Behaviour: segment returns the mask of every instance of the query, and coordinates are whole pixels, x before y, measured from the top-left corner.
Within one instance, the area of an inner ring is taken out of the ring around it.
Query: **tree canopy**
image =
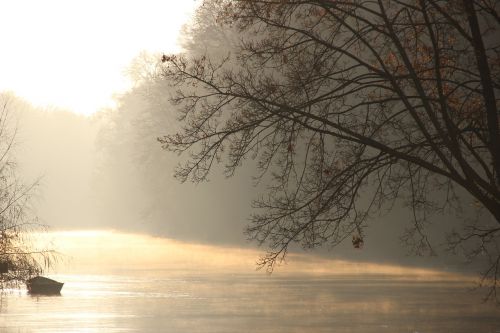
[[[200,11],[210,10],[218,27],[238,32],[239,40],[224,57],[211,55],[163,55],[161,75],[177,89],[171,100],[177,107],[182,128],[159,139],[165,149],[179,153],[190,152],[189,159],[177,169],[176,176],[182,181],[204,182],[215,164],[223,163],[229,177],[249,158],[257,161],[256,179],[267,185],[267,192],[254,202],[255,212],[246,231],[250,238],[268,246],[269,251],[259,263],[270,270],[285,257],[290,245],[296,242],[307,248],[328,244],[335,245],[347,239],[362,241],[371,217],[401,204],[408,206],[412,217],[401,239],[418,254],[434,254],[426,229],[435,214],[455,214],[457,224],[447,232],[449,249],[464,251],[469,258],[487,258],[488,264],[482,273],[483,281],[491,287],[489,296],[495,296],[500,269],[500,137],[499,128],[500,50],[498,1],[488,0],[464,1],[422,0],[415,1],[259,0],[212,0],[204,2]],[[468,215],[467,203],[474,203],[475,218]]]

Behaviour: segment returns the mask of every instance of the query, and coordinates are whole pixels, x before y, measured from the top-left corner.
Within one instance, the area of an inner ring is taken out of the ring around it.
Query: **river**
[[[366,276],[352,275],[326,276],[247,274],[230,274],[193,272],[173,273],[169,271],[142,271],[138,270],[104,275],[56,275],[51,277],[66,283],[60,296],[29,296],[24,289],[4,290],[0,304],[0,333],[42,332],[174,332],[191,333],[257,332],[262,333],[287,332],[336,333],[359,332],[420,332],[500,332],[500,307],[482,303],[479,293],[469,290],[470,284],[457,280],[414,280],[408,277],[375,275]]]

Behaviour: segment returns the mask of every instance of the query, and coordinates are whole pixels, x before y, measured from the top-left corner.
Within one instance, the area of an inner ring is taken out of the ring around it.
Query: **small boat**
[[[47,295],[52,294],[59,294],[62,288],[64,283],[59,282],[45,277],[39,276],[30,279],[26,281],[27,289],[30,294],[43,294]]]

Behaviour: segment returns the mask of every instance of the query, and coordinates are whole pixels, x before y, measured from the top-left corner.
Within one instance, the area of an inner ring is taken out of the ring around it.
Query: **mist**
[[[141,51],[125,70],[133,84],[129,90],[115,95],[113,107],[104,108],[91,116],[83,116],[55,107],[36,107],[20,101],[18,158],[24,177],[29,181],[40,180],[39,194],[33,208],[40,220],[52,230],[92,230],[99,229],[141,233],[177,240],[212,245],[258,248],[258,244],[247,240],[244,231],[252,211],[252,200],[258,198],[267,184],[255,182],[256,169],[253,161],[246,161],[233,177],[224,177],[222,164],[212,170],[209,182],[195,184],[188,182],[182,184],[173,177],[175,167],[187,157],[169,153],[162,149],[158,138],[180,127],[176,107],[169,102],[173,90],[161,75],[160,54]],[[392,263],[457,270],[468,269],[463,258],[440,249],[438,257],[414,257],[399,239],[411,215],[405,207],[396,207],[392,212],[375,216],[367,232],[365,249],[361,251],[352,248],[349,239],[334,249],[325,246],[310,252],[329,258]],[[179,40],[184,54],[190,58],[204,54],[221,57],[229,52],[239,42],[236,30],[222,30],[213,19],[214,8],[208,7],[200,10],[191,24],[185,26]],[[437,232],[430,231],[432,242],[438,244],[444,243],[443,231],[453,223],[453,216],[436,216],[442,222],[431,227]],[[293,246],[293,251],[304,252],[299,247]]]
[[[42,223],[48,226],[50,231],[93,230],[112,230],[150,235],[183,242],[254,249],[254,263],[265,250],[247,239],[244,230],[253,211],[251,205],[265,185],[254,182],[255,171],[251,160],[230,179],[224,176],[221,168],[216,168],[208,182],[197,184],[179,182],[173,175],[175,167],[183,157],[164,151],[156,139],[177,125],[173,107],[166,96],[160,93],[165,89],[164,83],[153,76],[116,100],[119,108],[103,110],[90,118],[66,111],[54,108],[38,108],[18,100],[18,134],[19,144],[17,148],[18,162],[26,181],[39,181],[40,185],[33,208]],[[332,249],[327,246],[306,252],[297,247],[291,248],[297,253],[320,256],[328,259],[393,264],[456,271],[467,271],[473,268],[465,265],[465,259],[442,251],[438,257],[416,257],[410,254],[399,239],[407,221],[411,218],[405,208],[401,207],[374,220],[368,231],[365,248],[361,251],[353,248],[348,241]],[[445,229],[453,222],[450,217],[449,223],[440,223],[437,228]],[[443,239],[432,239],[438,243]]]

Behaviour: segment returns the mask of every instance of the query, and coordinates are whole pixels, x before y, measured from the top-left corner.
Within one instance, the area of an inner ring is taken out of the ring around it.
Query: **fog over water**
[[[226,246],[204,245],[144,235],[106,231],[88,230],[44,233],[36,236],[39,243],[49,240],[66,255],[48,276],[65,283],[61,295],[54,296],[30,295],[23,289],[9,289],[0,294],[0,330],[7,333],[22,332],[221,332],[341,332],[395,332],[497,332],[500,328],[500,308],[482,303],[479,293],[471,293],[472,279],[460,275],[425,269],[351,261],[330,260],[317,256],[290,254],[289,262],[270,275],[254,270],[257,251]]]
[[[388,277],[335,276],[327,278],[321,277],[272,277],[228,274],[176,275],[166,271],[157,272],[137,271],[114,275],[62,275],[54,277],[67,282],[62,296],[34,297],[15,291],[0,298],[0,326],[3,332],[134,332],[269,332],[335,332],[339,333],[412,332],[430,333],[447,332],[497,332],[500,328],[500,309],[483,304],[464,289],[462,282],[438,281],[425,281],[417,282]]]

